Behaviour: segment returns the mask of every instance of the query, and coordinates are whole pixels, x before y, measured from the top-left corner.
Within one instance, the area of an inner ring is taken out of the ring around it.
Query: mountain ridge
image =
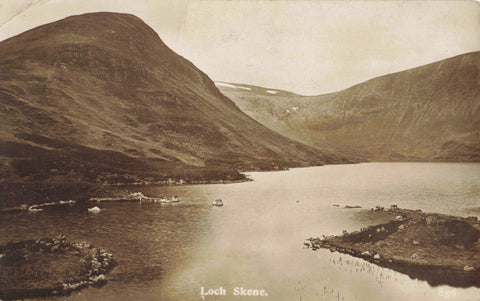
[[[282,97],[219,86],[223,93],[236,102],[239,107],[252,117],[270,128],[278,131],[289,137],[313,146],[333,150],[344,151],[359,155],[366,161],[479,161],[480,96],[480,52],[470,52],[440,61],[374,78],[340,91],[323,95]],[[291,108],[298,108],[293,113]]]

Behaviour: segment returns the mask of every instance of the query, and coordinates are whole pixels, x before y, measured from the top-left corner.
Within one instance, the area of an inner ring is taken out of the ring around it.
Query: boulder
[[[97,206],[91,208],[90,209],[89,207],[88,212],[93,213],[98,213],[102,210]]]
[[[93,248],[88,251],[88,255],[93,258],[94,258],[98,257],[99,253],[98,249],[97,248]]]
[[[427,225],[430,225],[435,222],[435,217],[431,215],[430,215],[426,217],[425,220]]]
[[[477,222],[478,220],[479,219],[475,216],[470,216],[466,218],[466,221],[471,224],[473,224]]]

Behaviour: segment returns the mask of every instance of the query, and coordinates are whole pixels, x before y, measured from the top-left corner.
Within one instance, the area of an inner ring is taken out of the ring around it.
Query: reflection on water
[[[62,231],[71,240],[84,240],[112,252],[119,264],[108,276],[109,282],[101,289],[89,288],[66,298],[70,300],[201,300],[200,289],[224,287],[228,296],[205,296],[206,300],[425,300],[444,299],[446,293],[460,300],[477,300],[480,293],[478,288],[431,287],[424,281],[412,280],[407,276],[346,255],[321,250],[314,252],[302,248],[304,239],[313,236],[339,234],[344,230],[351,231],[379,222],[363,214],[361,209],[344,209],[344,205],[358,205],[368,209],[377,205],[388,206],[395,204],[402,207],[467,216],[475,214],[480,193],[480,164],[381,163],[377,164],[342,165],[297,169],[286,172],[252,173],[253,182],[235,184],[139,188],[149,196],[180,196],[183,203],[172,205],[126,203],[112,204],[101,204],[102,210],[98,215],[88,214],[85,209],[72,209],[61,212],[45,212],[2,216],[0,228],[1,242],[56,235]],[[267,290],[268,297],[236,297],[232,296],[234,287]],[[221,197],[225,204],[222,208],[211,206],[211,201]]]

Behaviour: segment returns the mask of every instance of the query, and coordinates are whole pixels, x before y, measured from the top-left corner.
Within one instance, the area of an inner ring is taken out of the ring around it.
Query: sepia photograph
[[[480,301],[480,0],[189,0],[0,0],[0,300],[99,301],[193,301],[197,300],[352,301],[459,300]]]

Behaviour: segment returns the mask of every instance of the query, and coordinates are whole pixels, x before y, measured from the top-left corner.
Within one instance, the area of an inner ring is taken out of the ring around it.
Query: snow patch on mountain
[[[232,84],[221,82],[215,82],[215,85],[218,87],[225,87],[234,89],[238,89],[251,90],[251,88],[242,86],[237,86]]]

